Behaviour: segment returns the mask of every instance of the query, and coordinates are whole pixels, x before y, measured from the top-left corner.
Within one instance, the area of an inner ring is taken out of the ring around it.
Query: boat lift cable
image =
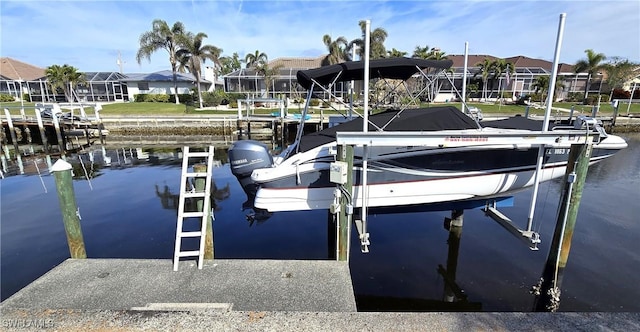
[[[82,155],[78,155],[80,162],[84,172],[85,177],[88,182],[90,189],[93,190],[92,184],[90,178],[89,179],[88,173],[82,158]]]
[[[45,193],[49,193],[48,192],[47,188],[42,178],[42,174],[41,173],[38,165],[36,160],[34,158],[33,163],[34,161],[34,165],[38,173],[38,176],[40,180],[43,187]]]

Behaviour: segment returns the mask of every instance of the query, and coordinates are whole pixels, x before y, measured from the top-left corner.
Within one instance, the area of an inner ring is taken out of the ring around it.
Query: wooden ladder
[[[179,201],[173,265],[173,270],[177,272],[180,258],[185,257],[197,257],[198,261],[198,269],[202,269],[203,265],[205,249],[205,241],[207,230],[207,219],[210,213],[212,219],[214,217],[211,208],[211,198],[212,174],[214,150],[213,146],[209,146],[208,151],[202,152],[190,152],[189,147],[185,146],[183,149],[183,158]],[[207,158],[207,168],[206,172],[189,172],[189,160],[193,158]],[[193,212],[185,212],[185,200],[188,198],[202,198],[203,202],[201,211]],[[188,218],[200,218],[200,231],[183,231],[184,220]],[[182,251],[182,238],[199,238],[199,246],[197,250]],[[194,183],[189,189],[187,185],[191,180],[198,178],[205,178],[205,186],[204,191],[196,192]]]

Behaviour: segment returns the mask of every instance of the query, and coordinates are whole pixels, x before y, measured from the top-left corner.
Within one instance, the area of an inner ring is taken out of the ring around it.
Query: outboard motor
[[[249,200],[255,197],[257,186],[251,179],[252,172],[256,169],[273,167],[273,159],[267,146],[263,143],[251,140],[244,140],[233,143],[228,151],[228,155],[232,174],[238,179]]]

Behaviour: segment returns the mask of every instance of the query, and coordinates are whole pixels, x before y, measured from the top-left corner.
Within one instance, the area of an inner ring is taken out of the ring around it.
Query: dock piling
[[[204,259],[210,260],[214,259],[213,231],[213,228],[211,215],[211,211],[203,211],[204,199],[211,199],[211,197],[207,197],[203,198],[198,198],[196,206],[198,211],[202,211],[206,214],[204,219],[207,223],[205,239],[204,254]],[[205,190],[206,182],[205,178],[194,178],[194,185],[196,192],[204,192]],[[195,164],[193,167],[194,172],[199,173],[207,173],[207,164]],[[211,205],[213,209],[213,201]]]
[[[549,311],[554,312],[559,308],[560,300],[560,289],[563,277],[564,269],[567,263],[579,207],[593,145],[589,142],[581,146],[577,144],[571,146],[567,168],[564,178],[564,184],[559,212],[550,249],[540,282],[532,289],[536,297],[534,304],[534,311]]]
[[[17,154],[19,154],[19,148],[17,136],[9,110],[6,107],[4,110],[6,118],[7,118],[7,122],[11,137],[16,153]]]
[[[87,258],[80,222],[80,216],[75,197],[72,180],[72,165],[60,158],[50,169],[54,174],[59,201],[71,257],[75,259],[80,258]]]

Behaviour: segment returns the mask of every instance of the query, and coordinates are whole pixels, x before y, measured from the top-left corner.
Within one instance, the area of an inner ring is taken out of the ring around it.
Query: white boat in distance
[[[424,108],[387,110],[368,117],[368,132],[387,132],[390,138],[384,144],[367,146],[367,207],[391,207],[488,199],[505,196],[533,185],[540,146],[545,148],[544,158],[539,180],[544,181],[564,176],[571,144],[584,143],[587,137],[596,137],[591,162],[597,162],[611,156],[628,145],[622,138],[605,133],[602,127],[593,119],[582,117],[569,122],[550,124],[548,132],[542,132],[543,123],[519,116],[508,119],[481,123],[452,105]],[[328,209],[335,200],[336,184],[330,181],[330,164],[336,160],[337,139],[342,133],[363,132],[363,118],[359,118],[310,134],[302,135],[302,128],[314,90],[319,89],[330,94],[332,83],[363,79],[364,67],[363,62],[345,62],[297,72],[298,83],[309,90],[306,105],[296,139],[282,154],[273,158],[264,144],[249,140],[234,143],[229,152],[232,173],[238,178],[249,199],[254,201],[254,208],[271,212],[318,209]],[[434,93],[428,89],[436,84],[429,78],[442,73],[453,64],[448,60],[428,60],[408,58],[389,58],[370,61],[370,77],[385,80],[406,80],[418,74],[429,82],[423,92]],[[354,149],[353,183],[352,202],[355,207],[362,206],[363,145],[356,145]],[[393,137],[403,133],[429,138],[409,144],[405,138],[394,143]]]

